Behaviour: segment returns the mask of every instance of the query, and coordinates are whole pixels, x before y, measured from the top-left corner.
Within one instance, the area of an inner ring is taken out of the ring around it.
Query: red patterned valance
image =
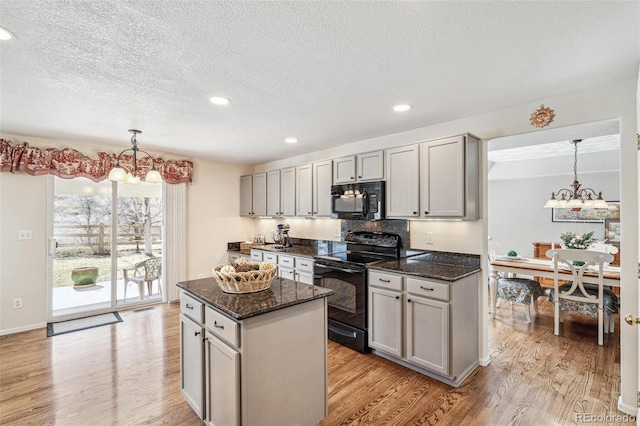
[[[69,148],[59,149],[55,148],[43,149],[32,147],[26,142],[15,144],[0,138],[0,172],[12,172],[21,171],[33,176],[49,174],[68,179],[79,177],[84,177],[96,182],[106,179],[116,162],[116,154],[98,152],[98,159],[93,159],[76,150]],[[175,184],[186,182],[191,183],[193,178],[193,162],[185,160],[165,160],[155,156],[154,162],[157,169],[166,183]],[[141,172],[141,177],[145,177],[143,171],[151,167],[151,158],[147,157],[137,160],[137,167]],[[131,164],[131,156],[122,155],[120,162],[126,166]]]

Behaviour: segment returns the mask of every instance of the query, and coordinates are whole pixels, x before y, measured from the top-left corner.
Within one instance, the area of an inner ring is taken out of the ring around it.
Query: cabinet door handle
[[[359,179],[363,178],[361,177],[363,176],[358,176]]]
[[[379,278],[379,281],[387,283],[390,283],[390,280]]]
[[[188,309],[189,309],[193,310],[194,308],[193,306],[187,303],[186,303],[185,307]]]
[[[224,325],[222,324],[218,324],[217,321],[214,321],[214,327],[217,328],[224,329]]]
[[[421,289],[427,291],[434,291],[434,288],[429,288],[422,286],[420,286]]]
[[[311,214],[313,212],[309,211],[308,210],[308,214]]]
[[[427,214],[429,214],[429,211],[424,211],[425,216]]]
[[[410,303],[413,301],[410,299],[408,299],[407,302]]]
[[[354,177],[352,176],[349,178],[352,180],[354,180]]]
[[[194,333],[194,336],[197,336],[201,334],[201,332],[197,331]]]
[[[417,211],[413,211],[413,215],[417,215],[419,213]]]
[[[400,296],[397,296],[394,298],[399,299],[400,299]]]

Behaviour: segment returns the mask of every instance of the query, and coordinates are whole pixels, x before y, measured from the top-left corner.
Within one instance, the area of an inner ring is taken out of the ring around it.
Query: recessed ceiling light
[[[393,107],[393,110],[397,112],[402,112],[410,110],[412,107],[411,105],[405,104],[401,104]]]
[[[231,103],[229,99],[224,97],[215,96],[210,98],[210,102],[211,102],[216,105],[225,106]]]
[[[4,41],[12,39],[15,39],[15,37],[11,32],[6,29],[2,27],[0,27],[0,40]]]
[[[297,138],[289,137],[285,139],[285,142],[288,143],[293,144],[298,142],[298,140]]]

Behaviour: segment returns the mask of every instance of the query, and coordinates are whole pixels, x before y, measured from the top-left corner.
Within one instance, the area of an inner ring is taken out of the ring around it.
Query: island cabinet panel
[[[206,401],[207,423],[212,426],[222,425],[227,426],[240,425],[240,353],[227,345],[211,333],[206,332],[206,393],[207,397]]]
[[[201,324],[195,322],[184,314],[181,314],[180,319],[181,355],[180,359],[181,375],[181,393],[192,408],[201,419],[205,419],[204,381],[205,377],[204,364],[203,328]]]
[[[299,305],[243,320],[242,343],[241,383],[242,395],[242,417],[244,425],[286,425],[291,424],[310,425],[314,424],[327,415],[327,361],[326,356],[327,334],[326,299],[318,299]]]

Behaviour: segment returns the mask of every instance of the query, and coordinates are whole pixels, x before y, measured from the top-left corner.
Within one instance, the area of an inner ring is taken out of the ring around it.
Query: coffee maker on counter
[[[278,224],[276,231],[273,232],[273,238],[275,245],[275,249],[283,249],[291,246],[289,240],[289,236],[290,224]]]

